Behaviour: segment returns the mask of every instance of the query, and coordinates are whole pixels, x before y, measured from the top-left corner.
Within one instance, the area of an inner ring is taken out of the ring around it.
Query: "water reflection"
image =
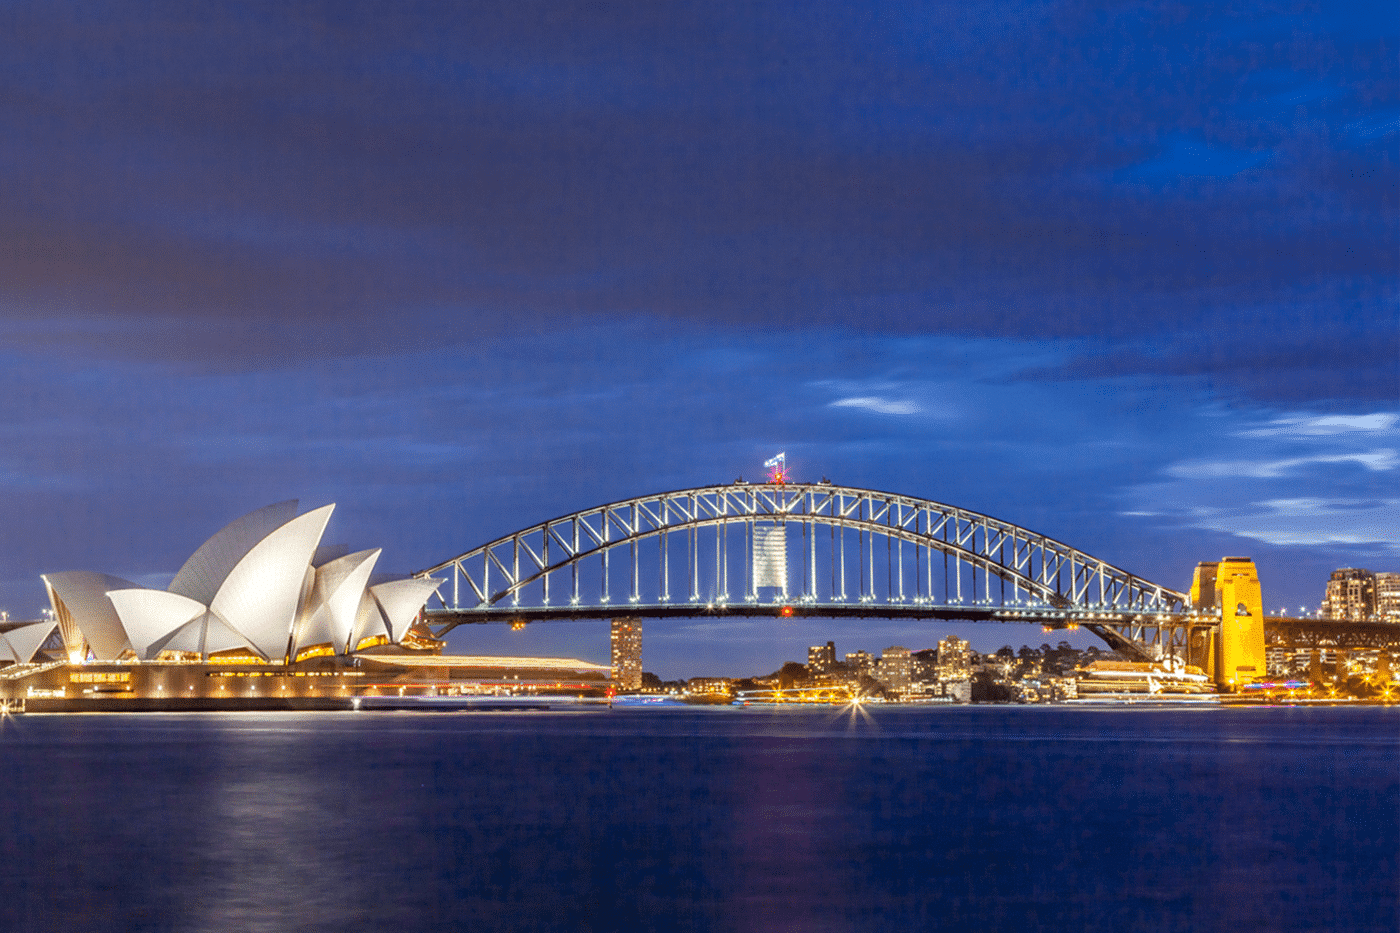
[[[554,714],[310,714],[17,717],[0,721],[0,930],[845,930],[908,927],[951,929],[1389,929],[1395,915],[1400,835],[1400,710],[1138,711],[843,708],[834,710],[649,710]]]

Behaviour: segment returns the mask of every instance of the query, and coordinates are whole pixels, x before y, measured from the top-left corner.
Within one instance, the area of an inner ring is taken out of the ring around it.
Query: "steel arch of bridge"
[[[1151,583],[1068,545],[1008,522],[939,502],[885,492],[827,484],[750,484],[739,482],[642,496],[572,513],[504,536],[419,573],[420,578],[450,571],[428,613],[444,616],[444,631],[461,622],[624,615],[671,615],[783,605],[806,615],[928,615],[1004,619],[1010,607],[1101,614],[1121,622],[1151,614],[1182,612],[1186,594]],[[801,535],[801,584],[760,593],[753,569],[754,528],[759,525],[783,526],[789,543]],[[818,572],[818,527],[826,525],[828,573]],[[730,531],[742,533],[741,567],[732,568],[735,547]],[[653,549],[646,574],[639,555],[644,545]],[[625,551],[625,573],[615,570],[615,556]],[[614,594],[615,583],[625,583],[626,592]],[[935,556],[942,560],[941,574],[935,574]],[[876,570],[886,570],[882,588]]]

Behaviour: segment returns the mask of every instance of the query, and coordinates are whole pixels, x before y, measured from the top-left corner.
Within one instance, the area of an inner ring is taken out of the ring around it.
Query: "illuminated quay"
[[[64,660],[16,665],[0,670],[0,699],[8,710],[31,712],[246,710],[331,710],[361,708],[360,699],[372,697],[416,698],[439,697],[471,698],[606,699],[610,684],[607,666],[575,659],[510,657],[494,658],[417,653],[385,654],[360,653],[343,665],[325,657],[291,664],[273,664],[251,661],[135,661],[72,663]]]

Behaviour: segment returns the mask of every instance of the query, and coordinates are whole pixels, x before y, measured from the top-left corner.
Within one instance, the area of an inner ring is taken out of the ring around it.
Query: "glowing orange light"
[[[794,613],[794,609],[790,606],[783,606],[780,614],[785,617],[791,617]]]

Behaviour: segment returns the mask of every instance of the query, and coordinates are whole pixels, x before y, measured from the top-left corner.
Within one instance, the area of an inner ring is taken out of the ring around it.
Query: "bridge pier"
[[[1236,692],[1249,683],[1264,676],[1266,672],[1263,607],[1261,590],[1256,568],[1250,558],[1226,557],[1218,562],[1201,562],[1195,570],[1190,593],[1193,609],[1219,608],[1221,614],[1219,624],[1203,632],[1204,644],[1200,645],[1204,669],[1222,691]],[[1189,641],[1194,649],[1197,641],[1195,635]],[[1197,663],[1190,658],[1187,663]]]

